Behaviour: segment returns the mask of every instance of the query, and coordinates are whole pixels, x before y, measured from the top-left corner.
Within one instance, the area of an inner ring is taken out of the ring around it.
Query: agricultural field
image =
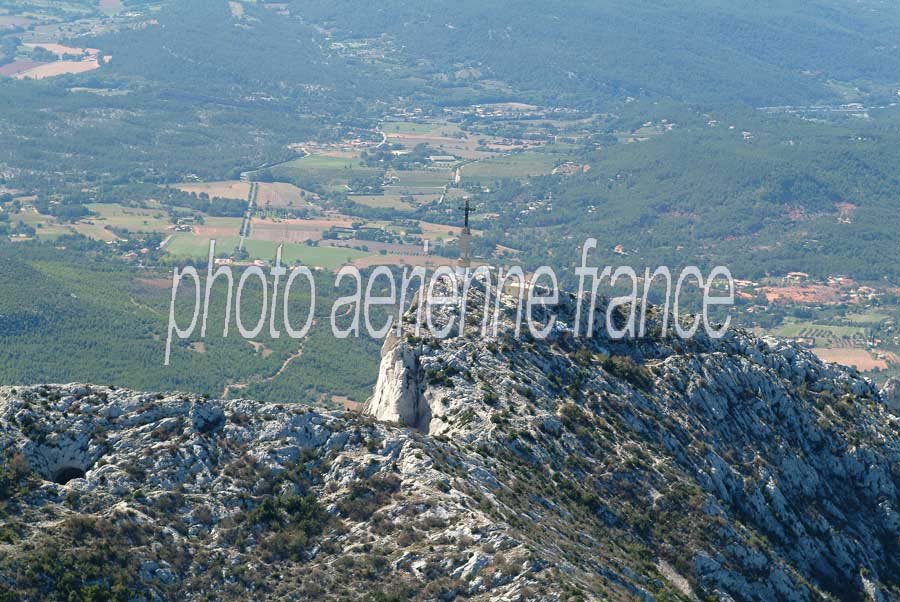
[[[432,240],[443,240],[449,238],[454,238],[460,235],[462,228],[459,227],[420,221],[419,225],[423,232],[424,236]],[[481,234],[477,229],[471,229],[473,235]]]
[[[82,56],[95,56],[99,54],[99,50],[95,48],[85,48],[68,46],[56,43],[26,43],[22,45],[29,49],[41,48],[61,58],[67,55]]]
[[[385,123],[382,128],[389,144],[401,144],[406,148],[411,149],[420,144],[426,144],[433,148],[440,149],[444,154],[453,155],[464,160],[472,160],[490,157],[493,153],[483,150],[479,150],[480,143],[478,139],[454,124],[438,123]]]
[[[37,80],[69,74],[77,74],[84,73],[98,69],[101,66],[96,57],[93,57],[78,61],[64,60],[43,64],[15,74],[13,77],[17,79],[33,79]]]
[[[112,227],[126,229],[132,231],[157,232],[163,232],[171,227],[167,213],[161,209],[127,207],[117,204],[89,204],[85,206],[96,215],[88,219],[101,227],[108,225]]]
[[[823,360],[859,369],[878,382],[883,384],[888,377],[900,375],[900,340],[896,328],[900,309],[897,305],[897,290],[890,287],[864,286],[851,280],[838,282],[834,279],[783,286],[780,279],[772,279],[754,291],[755,296],[764,292],[770,301],[761,321],[770,323],[756,329],[757,333],[793,340],[810,349]]]
[[[178,233],[172,235],[166,242],[164,248],[169,255],[181,258],[204,258],[208,256],[210,240],[216,239],[216,254],[229,251],[235,248],[239,241],[239,236],[199,236],[192,233]]]
[[[407,196],[412,197],[413,201],[419,205],[431,202],[439,199],[445,192],[444,188],[436,187],[422,187],[384,186],[385,193],[396,196]]]
[[[257,184],[256,206],[261,209],[272,208],[290,208],[294,209],[307,208],[314,206],[309,201],[317,198],[316,194],[304,190],[292,184],[279,182],[267,183],[261,182]]]
[[[203,224],[194,224],[192,232],[175,232],[165,240],[165,249],[171,255],[187,257],[207,257],[210,240],[217,240],[217,255],[230,251],[236,247],[240,238],[241,218],[217,217],[206,217]]]
[[[353,265],[361,269],[378,266],[394,266],[401,267],[405,266],[414,267],[424,267],[429,269],[433,269],[440,266],[456,266],[456,261],[452,259],[436,255],[414,254],[389,254],[387,255],[369,255],[352,261]]]
[[[337,157],[322,155],[309,155],[271,168],[272,176],[278,180],[311,179],[326,187],[336,187],[348,184],[353,180],[372,177],[380,174],[380,170],[360,166],[359,157]]]
[[[316,247],[300,244],[287,243],[283,245],[282,260],[284,264],[300,264],[317,267],[326,270],[335,270],[352,261],[368,256],[369,254],[358,250],[320,246]],[[245,247],[252,259],[261,259],[270,262],[274,261],[277,249],[282,243],[274,241],[246,240]]]
[[[244,248],[249,255],[249,259],[273,262],[279,245],[283,245],[282,260],[284,264],[303,264],[329,270],[334,270],[349,262],[368,256],[369,254],[358,250],[323,246],[316,247],[276,240],[245,239]],[[238,246],[241,237],[235,236],[224,236],[220,237],[198,236],[191,233],[178,233],[173,235],[164,248],[171,255],[184,258],[204,258],[208,256],[210,239],[216,238],[216,255],[226,254]]]
[[[250,182],[232,180],[226,181],[195,183],[185,183],[176,185],[175,188],[188,193],[193,193],[199,195],[203,193],[207,194],[211,198],[225,198],[247,200],[250,192]]]
[[[66,46],[56,43],[38,42],[40,43],[25,43],[22,47],[32,52],[38,49],[53,54],[60,60],[44,63],[36,63],[28,69],[22,69],[26,61],[16,61],[20,64],[9,75],[17,79],[42,79],[59,75],[84,73],[98,69],[108,61],[110,57],[101,57],[99,49],[91,48],[83,48]]]
[[[415,209],[415,206],[403,200],[404,195],[398,192],[388,192],[389,187],[385,187],[385,194],[381,195],[355,195],[351,197],[351,200],[357,203],[371,207],[394,209],[398,211],[411,211]]]
[[[875,370],[883,370],[888,368],[888,362],[883,359],[875,358],[871,352],[865,349],[857,348],[814,348],[813,351],[818,357],[824,361],[840,364],[846,366],[852,366],[864,372]]]
[[[206,217],[203,224],[195,224],[193,227],[193,234],[198,237],[212,238],[233,236],[237,238],[240,234],[240,229],[242,222],[242,218],[222,217]]]
[[[390,188],[397,188],[403,191],[411,189],[443,188],[451,180],[453,172],[448,169],[424,169],[422,170],[410,170],[406,171],[392,170],[388,171],[385,177],[392,182],[394,177],[398,180],[395,184],[391,184]]]
[[[71,223],[63,223],[52,216],[39,213],[34,208],[27,208],[11,216],[13,224],[21,222],[27,226],[33,227],[38,238],[46,240],[51,240],[65,234],[81,234],[93,240],[114,241],[117,237],[110,228],[119,228],[133,231],[154,232],[164,232],[171,227],[166,214],[158,209],[146,209],[125,207],[117,204],[87,204],[86,207],[95,214]]]
[[[413,122],[387,122],[382,125],[382,130],[390,137],[395,134],[404,135],[410,134],[423,135],[440,135],[441,126],[437,124]]]
[[[818,285],[805,285],[803,286],[767,287],[762,289],[762,291],[770,302],[782,302],[808,304],[825,303],[836,303],[840,298],[840,289],[832,286]]]
[[[90,218],[73,223],[70,228],[74,231],[87,237],[93,240],[104,241],[108,242],[116,240],[118,237],[101,222],[97,223]]]
[[[16,76],[46,64],[39,62],[28,59],[19,59],[0,67],[0,76]]]
[[[561,158],[552,154],[540,152],[524,152],[517,154],[507,155],[489,158],[466,165],[462,169],[462,182],[471,181],[489,182],[504,178],[523,178],[531,176],[550,174]]]
[[[37,236],[42,239],[52,239],[62,235],[69,234],[73,232],[72,228],[66,225],[58,223],[54,217],[40,214],[35,210],[29,208],[11,216],[11,221],[14,223],[21,221],[28,226],[35,227]]]
[[[431,202],[439,199],[445,194],[452,172],[445,169],[423,169],[419,170],[390,170],[384,178],[391,183],[384,186],[384,196],[376,196],[354,197],[355,201],[369,206],[391,208],[408,211],[415,208],[409,200],[404,201],[401,197],[412,197],[412,202],[418,205]]]
[[[310,240],[318,241],[322,239],[322,232],[332,227],[345,228],[350,228],[353,222],[351,218],[341,218],[308,220],[296,219],[272,219],[254,218],[251,225],[250,239],[255,240],[281,242],[300,243]]]
[[[846,316],[847,321],[856,324],[879,324],[889,319],[890,315],[877,311],[872,310],[859,314],[853,314]]]
[[[795,322],[785,324],[776,330],[774,334],[784,338],[815,340],[815,347],[851,347],[866,339],[866,329],[861,327],[836,325],[826,325],[809,322]]]

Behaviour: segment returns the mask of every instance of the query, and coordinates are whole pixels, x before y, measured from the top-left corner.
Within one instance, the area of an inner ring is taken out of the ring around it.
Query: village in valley
[[[810,349],[823,360],[854,367],[881,381],[900,372],[900,331],[897,327],[900,316],[900,287],[886,285],[882,283],[864,284],[846,276],[836,275],[819,281],[802,272],[791,272],[780,278],[768,278],[761,281],[736,280],[736,295],[744,322],[759,334],[771,335],[790,340]]]

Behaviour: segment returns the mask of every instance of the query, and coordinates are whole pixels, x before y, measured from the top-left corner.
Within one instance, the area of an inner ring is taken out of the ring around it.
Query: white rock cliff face
[[[469,316],[465,335],[441,341],[415,335],[408,321],[401,336],[385,341],[378,383],[363,415],[317,411],[297,406],[210,400],[175,394],[154,395],[87,385],[0,388],[0,599],[81,599],[96,584],[121,587],[131,600],[198,599],[343,600],[363,592],[399,600],[714,599],[724,601],[900,600],[900,421],[874,386],[854,371],[824,364],[803,349],[736,330],[720,341],[651,337],[627,342],[575,337],[566,325],[573,323],[574,298],[566,296],[554,311],[560,320],[546,342],[513,335],[508,298],[498,337],[473,336],[479,316]],[[455,311],[442,306],[438,320],[454,320]],[[48,569],[78,567],[77,576]],[[485,291],[473,289],[475,305]]]
[[[372,398],[367,403],[363,411],[381,421],[398,423],[416,428],[427,432],[429,428],[431,412],[424,397],[424,385],[416,354],[410,347],[400,344],[400,340],[390,334],[383,347],[379,375]]]

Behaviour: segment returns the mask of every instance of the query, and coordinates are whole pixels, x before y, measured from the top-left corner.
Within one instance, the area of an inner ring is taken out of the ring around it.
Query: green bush
[[[617,377],[630,383],[639,389],[648,390],[652,390],[654,386],[654,379],[652,373],[648,368],[637,363],[630,356],[622,356],[615,355],[606,357],[602,361],[602,365],[605,370]]]
[[[0,517],[5,515],[14,508],[13,499],[22,493],[34,476],[31,468],[26,458],[20,453],[14,453],[8,452],[5,456],[0,467]]]

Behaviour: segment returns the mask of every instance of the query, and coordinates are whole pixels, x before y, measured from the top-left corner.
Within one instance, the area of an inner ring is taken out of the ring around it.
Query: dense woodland
[[[379,343],[366,339],[338,340],[331,336],[328,317],[336,292],[330,277],[322,277],[317,284],[316,326],[302,343],[287,337],[276,339],[261,335],[259,351],[237,334],[232,313],[229,337],[223,337],[226,291],[224,285],[216,284],[211,299],[207,337],[196,336],[174,344],[170,366],[163,366],[171,284],[171,271],[137,271],[116,259],[105,257],[100,248],[79,247],[76,240],[53,244],[0,242],[0,277],[5,284],[0,299],[0,381],[7,383],[60,382],[101,382],[140,389],[182,390],[221,397],[227,385],[246,384],[248,388],[233,388],[233,396],[246,395],[265,400],[330,403],[333,394],[364,402],[375,380]],[[260,313],[261,294],[249,284],[241,302],[245,323],[252,323]],[[309,309],[308,289],[298,285],[291,295],[291,312],[301,324]],[[186,288],[176,305],[179,325],[190,324],[193,294]],[[303,355],[290,363],[274,388],[265,380],[302,347]]]

